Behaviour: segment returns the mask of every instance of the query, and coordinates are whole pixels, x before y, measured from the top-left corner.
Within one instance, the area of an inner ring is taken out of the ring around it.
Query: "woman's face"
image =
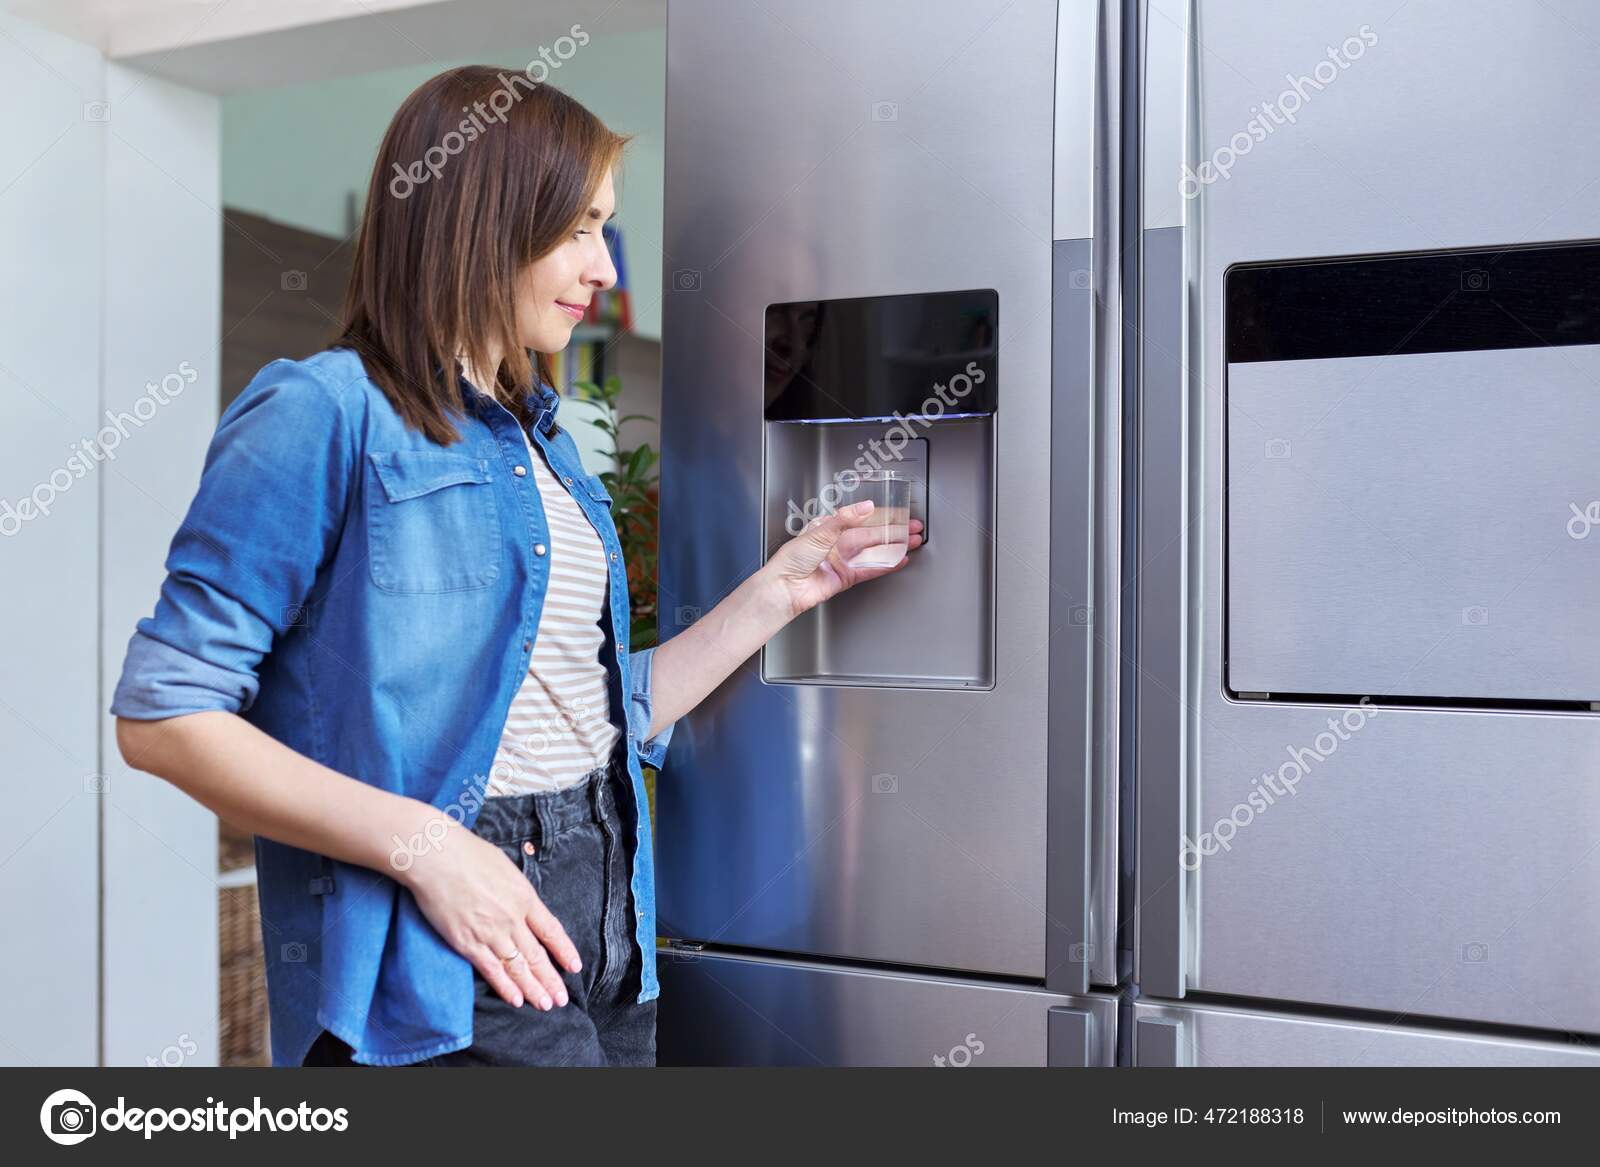
[[[615,201],[612,177],[608,171],[598,189],[591,207],[572,235],[549,254],[527,266],[518,282],[515,309],[517,331],[521,345],[539,352],[553,353],[564,349],[594,294],[615,285],[617,274],[602,235],[601,226],[613,214]]]

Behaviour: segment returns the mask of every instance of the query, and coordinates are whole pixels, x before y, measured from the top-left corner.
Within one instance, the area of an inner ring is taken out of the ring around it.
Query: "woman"
[[[565,94],[483,66],[436,76],[407,98],[388,129],[374,167],[339,341],[324,353],[265,366],[219,420],[195,499],[172,545],[155,614],[139,622],[112,705],[121,754],[255,835],[275,1064],[653,1064],[655,999],[653,855],[639,764],[660,766],[673,725],[794,616],[882,570],[845,566],[869,538],[852,507],[822,519],[789,543],[691,627],[656,649],[629,653],[626,573],[602,480],[583,471],[573,440],[557,423],[548,356],[564,347],[591,297],[617,279],[600,230],[614,208],[613,172],[625,142]]]

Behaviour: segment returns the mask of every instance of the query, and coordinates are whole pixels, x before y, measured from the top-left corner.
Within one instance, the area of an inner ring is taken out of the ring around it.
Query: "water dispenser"
[[[997,342],[998,295],[984,289],[773,304],[765,310],[763,530],[767,556],[803,529],[807,522],[844,504],[854,475],[888,469],[911,478],[910,516],[923,522],[924,543],[907,566],[888,578],[845,591],[793,621],[762,650],[762,677],[774,683],[992,689],[994,683]]]

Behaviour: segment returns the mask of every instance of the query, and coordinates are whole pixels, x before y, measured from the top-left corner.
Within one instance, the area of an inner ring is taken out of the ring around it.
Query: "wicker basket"
[[[253,866],[255,862],[254,837],[247,832],[241,831],[224,822],[219,820],[219,872],[226,872]]]
[[[271,1064],[268,1040],[268,1009],[257,891],[253,884],[219,889],[220,987],[220,1063],[225,1066],[263,1066]]]

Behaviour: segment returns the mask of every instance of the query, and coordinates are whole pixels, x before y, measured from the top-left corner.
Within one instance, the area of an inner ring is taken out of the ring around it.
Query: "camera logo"
[[[97,1108],[86,1095],[74,1089],[61,1089],[49,1095],[41,1108],[40,1117],[41,1125],[47,1137],[57,1144],[74,1146],[96,1133]]]
[[[982,1054],[986,1048],[984,1042],[977,1038],[976,1033],[969,1033],[961,1044],[953,1046],[947,1055],[934,1055],[933,1062],[936,1067],[964,1068],[971,1065],[975,1057]]]

